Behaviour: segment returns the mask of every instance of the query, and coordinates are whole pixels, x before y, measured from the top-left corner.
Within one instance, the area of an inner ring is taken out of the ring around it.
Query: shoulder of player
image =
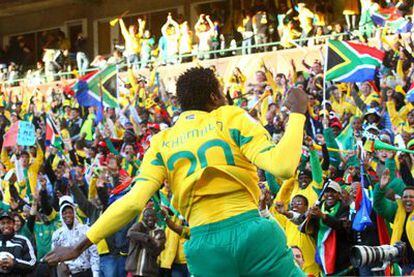
[[[251,117],[247,111],[239,107],[235,106],[231,106],[227,105],[227,106],[220,107],[220,108],[214,111],[216,116],[217,120],[223,122],[223,124],[227,126],[231,126],[236,125],[234,126],[239,126],[244,123],[246,118],[250,120],[254,123],[256,123],[256,120]]]

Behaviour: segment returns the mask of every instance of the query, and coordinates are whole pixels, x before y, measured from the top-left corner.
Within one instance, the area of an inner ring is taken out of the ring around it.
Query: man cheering
[[[266,130],[243,110],[237,107],[226,105],[226,99],[212,70],[204,68],[191,68],[179,77],[177,84],[177,97],[183,112],[173,127],[165,130],[154,136],[146,153],[134,186],[130,192],[111,206],[88,231],[84,240],[73,248],[57,248],[45,258],[51,264],[75,258],[91,245],[112,234],[129,222],[142,211],[150,197],[167,181],[174,196],[172,205],[185,217],[190,227],[190,240],[185,243],[185,252],[190,272],[196,276],[237,276],[241,275],[286,276],[296,276],[301,274],[300,269],[294,265],[292,251],[287,248],[285,235],[276,222],[260,217],[258,211],[258,202],[261,191],[258,185],[257,166],[280,178],[289,178],[294,175],[300,160],[307,103],[307,96],[301,90],[292,90],[287,98],[286,105],[291,113],[284,136],[277,145],[272,143]]]

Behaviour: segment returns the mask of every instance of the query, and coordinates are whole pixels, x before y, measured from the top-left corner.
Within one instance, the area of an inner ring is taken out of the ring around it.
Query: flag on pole
[[[59,130],[52,117],[48,114],[46,116],[46,143],[45,141],[46,146],[52,146],[59,149],[62,149],[62,143],[63,141],[60,135]]]
[[[116,79],[117,74],[116,65],[110,65],[99,71],[95,71],[88,74],[79,78],[77,82],[71,87],[79,104],[79,105],[87,107],[92,106],[99,106],[101,102],[101,90],[102,92],[102,100],[104,107],[116,108],[119,107],[117,98]]]
[[[393,32],[402,33],[409,32],[412,28],[412,23],[401,15],[395,7],[391,7],[393,8],[381,8],[378,10],[372,13],[371,17],[375,24],[383,27],[387,27]]]
[[[361,82],[374,80],[377,68],[381,66],[385,53],[379,49],[356,43],[332,40],[328,40],[328,44],[325,77],[327,81],[344,82]]]
[[[398,13],[396,8],[394,7],[390,7],[392,8],[381,8],[371,14],[371,17],[375,24],[380,26],[384,26],[389,22],[395,21],[403,17]]]
[[[103,119],[104,115],[103,114],[104,110],[103,97],[102,85],[102,81],[100,80],[99,92],[100,98],[100,102],[98,106],[97,107],[96,116],[94,120],[95,124],[99,124]]]

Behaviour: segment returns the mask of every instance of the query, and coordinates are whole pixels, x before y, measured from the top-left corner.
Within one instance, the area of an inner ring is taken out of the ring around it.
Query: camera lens
[[[362,254],[359,248],[359,246],[356,246],[351,248],[351,253],[350,257],[351,263],[355,268],[361,267],[362,263]]]

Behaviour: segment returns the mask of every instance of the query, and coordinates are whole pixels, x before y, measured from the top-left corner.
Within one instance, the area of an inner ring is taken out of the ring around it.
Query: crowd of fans
[[[102,120],[97,121],[98,107],[81,107],[74,96],[58,86],[48,95],[12,95],[7,87],[0,87],[0,145],[12,125],[19,120],[31,121],[36,129],[36,144],[30,147],[14,146],[2,147],[0,169],[1,195],[0,210],[0,275],[17,276],[31,272],[45,277],[53,271],[66,276],[189,276],[182,244],[191,236],[186,220],[169,203],[172,196],[167,185],[150,200],[145,211],[120,231],[91,248],[75,260],[60,264],[57,269],[49,268],[43,261],[44,256],[55,247],[75,245],[106,208],[129,191],[153,135],[174,124],[181,112],[177,97],[143,79],[130,80],[129,93],[120,97],[120,109],[105,108]],[[258,205],[261,216],[278,221],[286,232],[288,245],[293,249],[295,259],[306,274],[316,276],[327,273],[316,256],[322,247],[320,237],[327,228],[337,231],[334,274],[363,275],[385,274],[384,270],[375,273],[371,267],[352,268],[350,261],[350,248],[355,245],[377,246],[401,241],[406,244],[405,255],[397,262],[404,275],[414,274],[414,180],[413,176],[414,156],[403,152],[373,148],[374,141],[379,141],[402,148],[414,149],[414,100],[406,95],[414,83],[414,46],[412,34],[394,37],[394,41],[381,37],[386,56],[378,78],[375,82],[355,83],[327,83],[325,99],[323,95],[323,61],[303,61],[306,71],[298,71],[294,63],[288,76],[273,71],[271,64],[262,63],[255,73],[254,82],[249,83],[242,69],[236,68],[227,81],[212,67],[226,94],[229,103],[247,110],[253,118],[267,130],[276,143],[283,135],[289,111],[282,103],[292,88],[302,89],[308,94],[309,103],[302,159],[295,178],[280,180],[265,172],[259,171],[262,196]],[[155,41],[145,29],[144,20],[139,20],[139,28],[128,27],[119,19],[125,42],[124,57],[118,50],[106,63],[121,63],[125,58],[131,69],[140,61],[141,67],[151,61]],[[164,49],[159,55],[167,63],[179,63],[177,53],[184,54],[192,52],[191,30],[186,23],[179,24],[169,15],[162,29]],[[253,43],[267,43],[267,30],[262,33],[259,24],[266,25],[266,13],[261,11],[251,17],[247,13],[239,30],[243,35],[243,54],[251,54]],[[198,58],[213,58],[208,53],[220,39],[217,24],[206,15],[201,15],[194,29],[198,40]],[[373,224],[358,232],[353,227],[360,192],[365,190],[374,209],[369,216]],[[313,28],[305,22],[317,15],[299,3],[299,12],[300,31],[297,36],[307,37]],[[84,48],[84,38],[79,35],[76,55],[80,72],[88,69],[88,57]],[[52,144],[46,140],[47,116],[54,120],[62,143]],[[347,14],[349,29],[356,28],[352,12]],[[387,227],[388,241],[379,231],[380,222]],[[303,9],[310,14],[304,22],[300,21]],[[284,25],[294,25],[292,20],[284,20]],[[43,66],[40,62],[37,69],[42,70]],[[394,275],[399,271],[393,266]]]
[[[137,23],[126,26],[122,18],[116,19],[111,26],[116,28],[118,23],[123,38],[110,57],[101,55],[92,58],[87,47],[88,39],[80,32],[73,42],[61,31],[43,32],[39,39],[42,59],[33,64],[36,53],[28,45],[23,36],[11,37],[9,44],[4,49],[0,49],[0,82],[8,81],[10,83],[19,78],[26,78],[34,85],[63,77],[67,79],[75,68],[82,76],[90,66],[97,67],[113,64],[134,63],[134,69],[146,68],[149,64],[160,65],[173,64],[191,61],[197,58],[201,60],[239,54],[247,54],[281,48],[289,48],[307,45],[320,45],[325,43],[327,36],[336,39],[362,38],[366,39],[374,35],[373,29],[375,25],[370,16],[381,7],[386,8],[396,7],[402,16],[409,15],[413,4],[411,0],[386,1],[360,0],[345,1],[344,18],[332,18],[333,8],[328,1],[319,1],[311,6],[306,5],[304,1],[292,1],[289,6],[282,2],[277,9],[261,2],[249,9],[240,11],[234,26],[225,29],[223,19],[217,15],[213,18],[202,13],[193,27],[181,15],[175,20],[170,13],[161,29],[161,37],[155,37],[149,29],[145,17],[138,19]],[[58,77],[57,73],[70,72]],[[273,46],[260,46],[271,42]]]

